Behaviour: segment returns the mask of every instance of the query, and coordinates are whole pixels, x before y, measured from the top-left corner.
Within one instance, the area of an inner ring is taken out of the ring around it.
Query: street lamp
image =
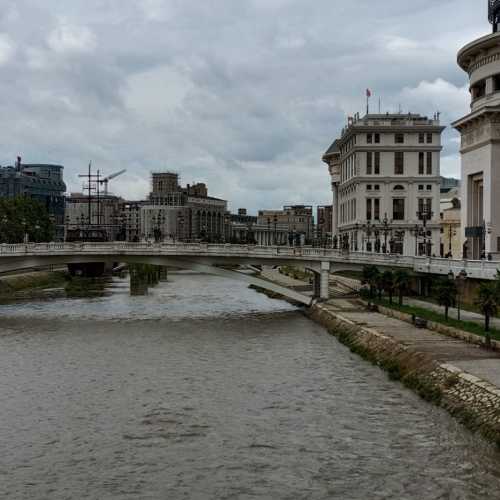
[[[457,318],[459,322],[461,319],[461,293],[462,283],[464,283],[467,278],[467,272],[463,268],[456,277],[457,291]],[[453,280],[455,279],[453,272],[450,270],[448,274],[448,279]]]
[[[421,210],[416,212],[417,217],[422,220],[423,225],[422,229],[424,241],[424,250],[427,256],[431,256],[432,241],[427,242],[427,233],[426,229],[428,220],[431,220],[434,214],[431,210],[430,212],[426,206]]]
[[[384,236],[384,240],[383,253],[387,253],[387,239],[388,235],[391,231],[390,226],[391,223],[392,225],[392,220],[388,220],[387,213],[385,213],[384,218],[382,221],[381,226],[381,231],[383,232]]]
[[[366,251],[372,252],[371,243],[371,239],[372,231],[373,227],[371,221],[367,221],[366,225],[361,226],[364,231],[366,236],[363,238],[362,245],[362,249],[364,252],[366,246]],[[366,245],[365,244],[366,241]]]

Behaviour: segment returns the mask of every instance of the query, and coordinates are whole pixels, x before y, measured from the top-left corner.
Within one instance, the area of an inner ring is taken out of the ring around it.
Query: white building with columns
[[[470,259],[491,258],[495,260],[500,259],[500,34],[497,30],[500,13],[500,1],[491,1],[490,6],[490,19],[494,26],[494,32],[470,43],[458,52],[458,64],[468,75],[470,80],[471,112],[452,124],[461,133],[461,153],[462,157],[461,168],[461,195],[462,217],[461,225],[464,257]]]
[[[333,210],[332,233],[335,245],[346,250],[411,255],[439,255],[440,229],[440,170],[441,134],[445,127],[440,126],[438,114],[431,119],[417,114],[390,114],[386,113],[351,117],[341,135],[324,154],[323,161],[328,165],[331,178],[333,197]]]

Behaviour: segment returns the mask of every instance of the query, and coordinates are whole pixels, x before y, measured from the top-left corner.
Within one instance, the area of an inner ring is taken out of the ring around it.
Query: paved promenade
[[[434,311],[441,313],[444,313],[444,308],[436,304],[412,298],[405,298],[405,303],[413,306],[425,308]],[[461,320],[469,321],[474,322],[480,324],[484,324],[484,316],[478,313],[473,312],[461,309],[460,314]],[[491,325],[492,327],[500,329],[500,318],[491,318]],[[449,311],[450,318],[456,319],[458,317],[458,313],[457,308],[450,308]]]
[[[359,301],[353,300],[331,300],[326,304],[327,308],[362,326],[370,328],[390,337],[416,351],[427,353],[441,363],[449,363],[463,370],[500,388],[500,353],[492,351],[457,340],[426,329],[417,329],[412,325],[397,319],[391,318],[379,313],[366,311]]]

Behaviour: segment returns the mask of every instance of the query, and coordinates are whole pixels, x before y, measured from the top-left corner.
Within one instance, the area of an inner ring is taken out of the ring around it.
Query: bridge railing
[[[271,246],[193,243],[161,243],[141,242],[137,243],[123,242],[83,242],[81,243],[44,243],[22,244],[0,244],[0,257],[63,255],[72,254],[106,255],[113,254],[192,256],[248,257],[277,258],[289,257],[293,259],[313,260],[317,261],[322,259],[360,266],[370,264],[381,266],[402,267],[413,269],[417,272],[439,274],[447,274],[451,272],[456,276],[464,269],[468,276],[474,278],[493,279],[500,266],[500,262],[484,261],[467,261],[437,258],[404,256],[393,254],[381,254],[358,252],[346,252],[338,250],[325,248]]]

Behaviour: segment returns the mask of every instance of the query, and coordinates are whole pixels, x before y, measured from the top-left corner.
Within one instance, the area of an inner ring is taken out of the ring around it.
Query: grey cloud
[[[294,202],[324,203],[329,200],[329,178],[320,156],[344,125],[347,115],[364,109],[364,89],[369,86],[374,91],[373,107],[381,96],[384,109],[396,109],[399,104],[416,112],[433,113],[439,106],[445,122],[456,118],[460,88],[466,84],[466,75],[455,65],[456,50],[469,37],[488,31],[485,10],[466,0],[417,0],[411,3],[394,0],[367,1],[347,2],[343,0],[224,0],[201,2],[194,0],[151,0],[136,2],[117,0],[43,0],[2,0],[7,6],[0,11],[0,33],[15,43],[15,53],[0,68],[0,111],[7,120],[3,123],[0,164],[10,163],[18,152],[29,161],[51,161],[66,164],[66,176],[72,189],[78,188],[77,174],[91,158],[102,170],[127,168],[130,174],[115,180],[114,189],[135,197],[145,197],[148,177],[151,170],[161,167],[179,171],[185,182],[206,181],[212,194],[232,200],[232,207],[245,206],[253,210]],[[87,48],[75,43],[74,50],[54,50],[47,41],[61,23],[76,27],[76,33],[92,41]],[[458,146],[450,129],[445,135],[446,171],[458,173]],[[432,84],[440,79],[448,84],[427,95],[423,81]],[[133,106],[129,97],[133,85]]]

